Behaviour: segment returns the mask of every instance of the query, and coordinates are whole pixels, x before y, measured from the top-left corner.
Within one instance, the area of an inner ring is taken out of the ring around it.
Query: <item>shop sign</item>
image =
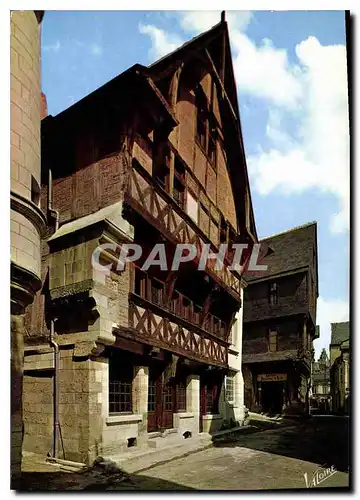
[[[257,381],[263,382],[266,381],[272,382],[275,381],[283,381],[287,379],[287,374],[277,373],[272,373],[268,374],[259,374],[257,377]]]

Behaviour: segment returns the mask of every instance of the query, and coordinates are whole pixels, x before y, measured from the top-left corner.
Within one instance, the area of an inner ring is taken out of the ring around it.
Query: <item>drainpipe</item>
[[[54,341],[54,325],[55,321],[52,318],[50,326],[50,345],[54,350],[54,392],[53,396],[54,408],[54,416],[53,439],[53,458],[57,458],[58,452],[57,441],[58,443],[58,436],[60,436],[59,409],[59,379],[58,375],[59,371],[60,359],[59,345]]]
[[[53,457],[58,459],[58,436],[60,437],[59,408],[59,376],[60,358],[59,345],[54,341],[55,327],[55,320],[52,318],[50,322],[50,337],[49,341],[50,345],[54,350],[54,395],[53,393],[54,410],[53,443]],[[59,225],[59,212],[52,207],[53,190],[52,179],[52,173],[49,168],[48,189],[48,214],[55,219],[55,233],[58,229]]]

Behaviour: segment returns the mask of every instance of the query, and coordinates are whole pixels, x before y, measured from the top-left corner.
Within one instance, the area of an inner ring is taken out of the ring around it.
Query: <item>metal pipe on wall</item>
[[[50,345],[54,350],[54,392],[53,396],[54,406],[54,415],[53,438],[53,457],[57,459],[58,451],[58,439],[60,436],[59,405],[59,380],[60,356],[59,345],[54,341],[55,331],[55,320],[53,317],[50,322],[50,337],[49,341]],[[58,229],[59,225],[59,212],[53,209],[52,202],[53,198],[52,172],[49,168],[48,187],[48,212],[55,220],[55,233]]]

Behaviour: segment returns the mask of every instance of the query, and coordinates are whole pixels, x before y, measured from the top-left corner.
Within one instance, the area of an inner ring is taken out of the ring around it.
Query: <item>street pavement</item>
[[[348,420],[335,417],[315,418],[306,423],[295,426],[263,431],[241,437],[235,441],[225,441],[212,448],[158,467],[143,472],[139,475],[146,477],[150,484],[150,479],[165,480],[176,484],[178,489],[185,487],[200,490],[270,490],[275,489],[349,487],[348,458]]]
[[[56,490],[136,491],[233,490],[259,490],[298,489],[312,488],[316,489],[340,487],[346,489],[349,485],[349,421],[347,417],[318,416],[305,421],[260,431],[250,434],[241,434],[236,439],[227,437],[214,443],[213,447],[172,461],[166,464],[155,466],[136,474],[127,474],[96,469],[82,473],[25,473],[21,489],[29,491]]]

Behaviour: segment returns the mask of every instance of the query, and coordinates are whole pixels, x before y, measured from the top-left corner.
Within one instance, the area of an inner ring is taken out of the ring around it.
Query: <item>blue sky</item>
[[[314,220],[318,223],[319,277],[318,323],[321,329],[321,338],[315,342],[316,355],[329,344],[330,322],[348,320],[349,272],[349,157],[345,33],[344,11],[227,12],[244,140],[247,157],[255,216],[259,237],[265,237]],[[42,26],[42,87],[47,97],[49,113],[55,115],[137,62],[147,65],[220,20],[220,12],[111,11],[105,12],[47,11]]]

